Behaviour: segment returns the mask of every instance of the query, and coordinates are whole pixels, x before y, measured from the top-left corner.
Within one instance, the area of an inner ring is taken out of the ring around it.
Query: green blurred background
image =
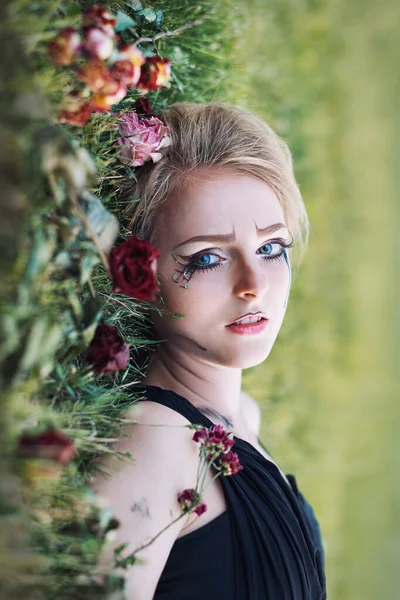
[[[291,0],[232,2],[242,15],[242,26],[234,51],[231,85],[225,99],[251,108],[264,117],[288,143],[294,155],[295,170],[311,221],[310,245],[294,281],[285,321],[270,357],[264,364],[244,372],[243,386],[260,402],[263,420],[261,438],[281,467],[295,474],[300,488],[313,506],[320,523],[324,540],[329,600],[400,599],[398,568],[400,555],[399,398],[396,373],[399,369],[399,246],[397,234],[399,226],[399,116],[398,112],[400,11],[398,3]]]

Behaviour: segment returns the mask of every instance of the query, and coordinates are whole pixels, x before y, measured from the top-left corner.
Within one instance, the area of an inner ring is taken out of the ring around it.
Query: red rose
[[[136,112],[139,117],[143,116],[148,117],[154,116],[152,110],[149,99],[145,97],[141,97],[137,99],[133,105],[134,112]]]
[[[117,329],[113,326],[104,324],[99,324],[96,330],[95,335],[86,352],[86,358],[88,362],[92,364],[96,373],[102,375],[126,369],[129,361],[129,346],[124,341]]]
[[[132,236],[111,251],[109,259],[110,266],[113,282],[113,292],[121,292],[129,297],[150,301],[156,300],[155,292],[158,288],[156,276],[159,254],[158,250],[147,241]]]
[[[16,454],[21,458],[35,458],[51,460],[64,465],[68,464],[74,455],[75,451],[72,441],[61,431],[51,429],[43,433],[36,435],[31,435],[27,433],[23,434],[19,442]]]

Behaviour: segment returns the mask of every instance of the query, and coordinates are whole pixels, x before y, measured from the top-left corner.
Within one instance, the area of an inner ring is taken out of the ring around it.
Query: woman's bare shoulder
[[[130,542],[127,550],[131,551],[139,547],[155,536],[170,523],[178,518],[181,510],[177,500],[177,494],[187,488],[195,487],[198,461],[198,444],[192,440],[193,431],[185,426],[190,422],[172,409],[152,401],[139,401],[124,414],[125,418],[135,422],[125,426],[118,440],[114,445],[114,450],[131,453],[133,462],[118,465],[111,457],[106,457],[100,461],[99,468],[107,473],[107,478],[100,474],[95,475],[92,481],[92,488],[106,500],[114,515],[120,523],[115,539],[102,556],[99,564],[108,565],[112,559],[113,549],[122,543]],[[152,597],[159,577],[174,543],[189,518],[185,515],[168,528],[149,546],[139,552],[138,558],[145,562],[140,568],[134,568],[128,577],[132,599],[139,600]]]

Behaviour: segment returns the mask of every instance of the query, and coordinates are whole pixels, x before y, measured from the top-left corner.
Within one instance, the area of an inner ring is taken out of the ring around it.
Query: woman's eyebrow
[[[173,250],[173,251],[182,246],[189,243],[206,241],[209,242],[222,242],[229,243],[235,241],[235,233],[213,235],[207,234],[203,235],[195,236],[184,241],[177,245]],[[278,230],[283,228],[287,229],[286,225],[282,223],[277,223],[268,226],[264,228],[260,229],[256,226],[257,231],[260,236],[272,233]]]

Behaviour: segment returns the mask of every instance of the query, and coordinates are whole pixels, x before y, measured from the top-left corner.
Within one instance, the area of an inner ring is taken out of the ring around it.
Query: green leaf
[[[150,8],[146,8],[135,12],[135,15],[142,24],[148,24],[153,22],[157,20],[157,15],[155,11]]]
[[[161,32],[164,17],[163,12],[160,10],[156,10],[156,18],[154,22],[154,29],[159,32],[160,30]]]
[[[80,285],[83,286],[89,279],[94,267],[101,262],[99,256],[94,253],[89,254],[84,255],[81,261],[80,268]]]
[[[141,2],[139,1],[141,0],[132,0],[129,2],[126,3],[136,12],[137,11],[142,10],[143,7]]]
[[[117,20],[116,24],[114,28],[115,32],[120,32],[135,26],[137,25],[136,21],[134,20],[128,15],[124,12],[120,10],[118,10],[117,15]]]

